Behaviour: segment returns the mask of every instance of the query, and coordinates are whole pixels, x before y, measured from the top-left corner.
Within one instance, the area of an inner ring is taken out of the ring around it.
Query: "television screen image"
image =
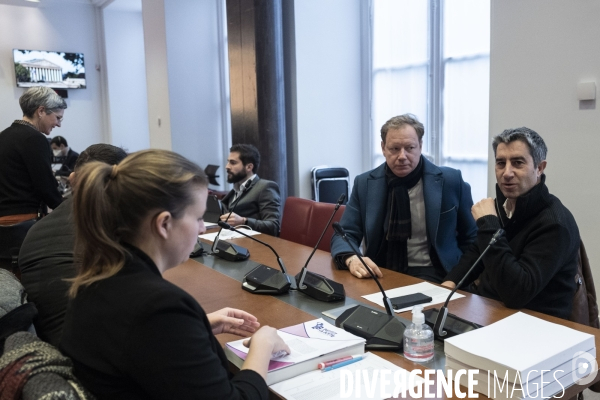
[[[13,54],[17,86],[19,87],[46,86],[57,89],[77,89],[86,88],[84,57],[83,53],[72,53],[30,50],[14,49]]]

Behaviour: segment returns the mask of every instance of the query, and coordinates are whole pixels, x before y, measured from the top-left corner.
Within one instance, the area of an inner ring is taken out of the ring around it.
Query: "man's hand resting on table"
[[[454,282],[450,281],[444,281],[446,282],[442,282],[441,285],[447,287],[451,289],[453,289],[457,286],[456,285]]]
[[[365,267],[357,256],[353,255],[345,260],[346,265],[348,269],[352,275],[358,278],[371,278],[371,274],[367,271]],[[363,257],[364,262],[378,278],[384,277],[379,267],[368,257]]]

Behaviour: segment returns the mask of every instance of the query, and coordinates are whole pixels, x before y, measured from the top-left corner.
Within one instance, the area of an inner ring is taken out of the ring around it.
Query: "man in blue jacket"
[[[437,167],[421,155],[424,128],[414,115],[406,114],[391,118],[381,129],[381,146],[386,162],[373,170],[356,177],[351,195],[340,223],[345,230],[348,238],[357,246],[364,240],[364,260],[377,276],[382,277],[381,267],[394,270],[437,283],[441,283],[446,275],[458,262],[470,243],[476,238],[477,230],[471,211],[473,204],[470,187],[462,178],[460,171],[446,167]],[[358,278],[371,277],[349,245],[338,235],[334,235],[331,244],[331,253],[339,269],[347,269]]]

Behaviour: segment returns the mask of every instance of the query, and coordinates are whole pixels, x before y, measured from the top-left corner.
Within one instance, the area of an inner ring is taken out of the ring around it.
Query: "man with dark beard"
[[[245,225],[257,231],[275,236],[279,236],[281,209],[280,194],[278,184],[272,181],[261,179],[256,173],[260,163],[260,154],[254,146],[247,144],[237,144],[231,147],[226,168],[228,183],[233,183],[234,187],[222,200],[223,205],[228,209],[221,217],[222,220],[233,226]],[[236,201],[235,212],[228,217],[229,211],[234,207]]]

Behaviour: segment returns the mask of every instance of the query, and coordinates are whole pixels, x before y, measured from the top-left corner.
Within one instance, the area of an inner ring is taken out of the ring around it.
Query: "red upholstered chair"
[[[335,204],[317,202],[310,200],[294,197],[287,197],[283,212],[280,235],[281,238],[308,246],[314,247],[331,215],[335,207]],[[330,240],[334,233],[332,227],[329,226],[318,248],[328,252],[330,251]],[[332,223],[340,220],[346,207],[342,205],[332,221]]]

